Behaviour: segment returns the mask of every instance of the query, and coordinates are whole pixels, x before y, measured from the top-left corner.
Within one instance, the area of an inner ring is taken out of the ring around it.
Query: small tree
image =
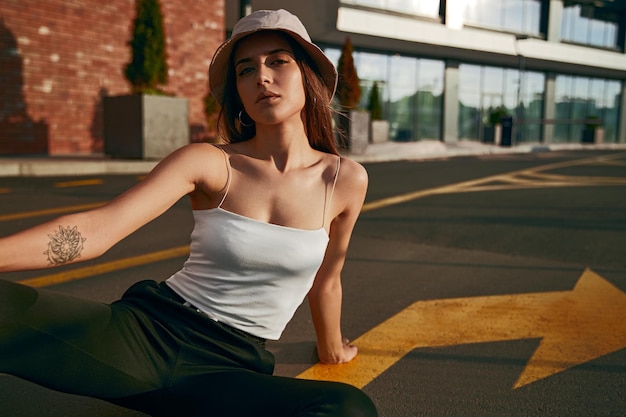
[[[167,69],[165,39],[162,16],[158,0],[136,0],[136,17],[133,22],[133,28],[132,37],[129,43],[132,55],[131,62],[125,67],[125,75],[131,85],[132,93],[163,94],[159,86],[167,83]]]
[[[337,96],[341,105],[346,109],[355,109],[359,103],[361,96],[361,91],[358,77],[353,58],[353,47],[349,37],[346,37],[338,63],[337,70],[339,76],[337,90]]]
[[[371,90],[369,98],[368,109],[370,111],[371,119],[374,120],[383,120],[383,111],[381,97],[380,92],[377,81],[375,81]]]

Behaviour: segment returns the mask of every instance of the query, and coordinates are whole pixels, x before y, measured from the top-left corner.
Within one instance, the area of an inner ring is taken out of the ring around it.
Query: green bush
[[[130,83],[132,93],[163,94],[160,86],[167,83],[167,69],[165,39],[162,16],[158,0],[136,0],[136,17],[133,22],[132,38],[129,42],[132,56],[131,61],[125,68],[125,76]]]

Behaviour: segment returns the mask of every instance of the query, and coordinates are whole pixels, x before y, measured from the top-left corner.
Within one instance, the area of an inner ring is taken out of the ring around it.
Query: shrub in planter
[[[136,0],[136,16],[133,22],[132,39],[128,42],[131,48],[132,58],[123,71],[131,86],[131,95],[104,98],[104,149],[106,154],[116,157],[130,158],[159,159],[189,142],[188,105],[186,99],[171,97],[164,94],[163,87],[167,82],[167,67],[165,37],[159,0]]]
[[[389,135],[389,123],[387,120],[383,120],[383,110],[380,90],[378,86],[378,82],[375,81],[370,92],[368,104],[368,109],[370,113],[371,122],[370,123],[370,141],[373,143],[387,142]]]
[[[160,86],[167,83],[168,73],[163,20],[158,0],[138,0],[136,4],[136,17],[133,22],[132,38],[129,42],[132,54],[131,62],[127,64],[124,73],[131,86],[131,91],[135,93],[162,94]]]
[[[350,38],[346,37],[338,63],[337,69],[339,78],[336,94],[340,107],[338,124],[340,128],[338,142],[340,148],[348,151],[353,150],[359,152],[363,151],[367,147],[369,132],[369,115],[356,110],[361,98],[361,91],[359,79],[354,63],[353,54],[353,47]]]
[[[502,119],[510,116],[505,107],[499,106],[495,108],[489,108],[487,117],[486,124],[483,129],[483,141],[489,143],[493,143],[497,145],[500,145],[502,141]]]
[[[381,97],[380,92],[377,81],[375,81],[373,85],[370,93],[368,105],[368,109],[370,112],[370,116],[372,120],[383,120],[383,110]]]

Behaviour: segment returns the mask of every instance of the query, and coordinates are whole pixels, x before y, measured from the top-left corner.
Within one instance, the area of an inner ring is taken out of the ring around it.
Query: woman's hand
[[[348,339],[344,337],[342,347],[338,351],[334,352],[324,352],[318,345],[318,356],[321,362],[325,364],[340,364],[349,362],[356,357],[359,349],[355,346],[350,344]]]

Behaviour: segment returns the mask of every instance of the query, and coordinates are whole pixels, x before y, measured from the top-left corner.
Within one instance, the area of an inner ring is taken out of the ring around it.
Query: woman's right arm
[[[66,215],[6,237],[0,238],[0,272],[39,269],[63,265],[92,259],[103,254],[113,245],[163,213],[185,195],[192,193],[201,184],[201,189],[218,192],[223,186],[225,181],[224,158],[220,150],[208,144],[193,144],[182,148],[162,160],[143,181],[103,206],[89,211]]]

